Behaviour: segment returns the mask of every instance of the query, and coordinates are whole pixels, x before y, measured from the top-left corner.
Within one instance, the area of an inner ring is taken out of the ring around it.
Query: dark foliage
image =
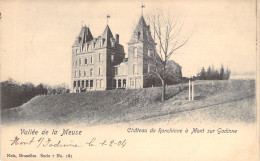
[[[201,70],[197,75],[197,79],[202,80],[228,80],[230,77],[231,72],[229,68],[225,68],[227,69],[225,70],[223,65],[222,64],[219,70],[214,68],[214,66],[210,66],[206,69],[208,70],[206,72],[204,67],[203,66]]]
[[[12,80],[7,81],[1,82],[1,109],[6,109],[20,106],[25,103],[32,99],[34,97],[38,95],[56,94],[63,93],[68,93],[69,91],[68,87],[67,86],[63,84],[56,86],[52,87],[42,84],[40,84],[36,86],[31,83],[27,83],[21,84],[16,82]]]

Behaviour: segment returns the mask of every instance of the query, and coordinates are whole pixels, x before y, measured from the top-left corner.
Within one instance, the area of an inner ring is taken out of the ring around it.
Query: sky
[[[223,1],[215,0],[180,0],[162,1],[158,0],[142,1],[136,0],[132,1],[106,0],[98,0],[94,1],[86,0],[63,1],[59,0],[46,1],[40,0],[33,1],[21,0],[1,0],[0,5],[1,16],[0,23],[0,27],[1,81],[9,79],[13,79],[19,82],[31,82],[35,84],[43,83],[51,85],[62,83],[70,84],[72,45],[79,33],[82,25],[82,21],[89,27],[94,37],[101,35],[107,24],[106,14],[110,14],[110,18],[108,23],[113,34],[120,34],[120,42],[127,53],[127,43],[130,39],[133,29],[140,17],[142,2],[145,6],[143,15],[147,15],[153,8],[158,8],[181,14],[184,21],[184,27],[182,31],[184,36],[190,35],[188,43],[174,54],[171,58],[182,66],[182,70],[183,76],[189,77],[197,74],[203,65],[206,69],[209,65],[219,68],[221,64],[229,67],[233,73],[256,72],[256,27],[255,0],[227,0]]]

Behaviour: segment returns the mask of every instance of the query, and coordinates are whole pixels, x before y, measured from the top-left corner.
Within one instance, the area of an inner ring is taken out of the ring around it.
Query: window
[[[93,80],[90,80],[90,88],[93,88]]]
[[[111,61],[114,62],[114,55],[111,55]]]
[[[81,64],[81,57],[79,60],[79,67]]]
[[[78,81],[78,86],[76,87],[80,87],[80,81]]]
[[[76,79],[77,73],[77,71],[74,72],[74,76]]]
[[[96,87],[99,87],[100,86],[99,82],[100,84],[99,80],[96,80]]]
[[[84,76],[86,76],[86,71],[84,71]]]
[[[86,80],[86,85],[87,89],[89,86],[89,82],[90,81]]]
[[[111,47],[115,47],[115,41],[112,41],[111,43]]]
[[[75,62],[75,66],[77,66],[77,59]]]
[[[101,68],[97,69],[100,70],[98,72],[100,76],[101,74]]]
[[[137,74],[137,65],[133,65],[133,73],[134,75]]]
[[[151,52],[152,51],[148,50],[148,56],[151,57],[152,57]]]
[[[135,87],[138,87],[138,81],[136,77],[135,82]]]
[[[81,77],[81,71],[79,69],[79,77]]]
[[[102,53],[99,53],[99,62],[103,61],[102,60]]]
[[[123,79],[123,86],[125,89],[126,85],[126,79]]]
[[[141,32],[139,30],[137,34],[138,35],[138,39],[140,39],[141,35]]]
[[[115,69],[114,72],[115,75],[118,75],[118,68],[117,67],[113,68]]]
[[[82,86],[84,89],[85,85],[84,83],[86,82],[83,80],[82,81]]]
[[[100,87],[103,87],[103,80],[101,78],[100,83]]]
[[[90,76],[93,76],[93,69],[90,69]]]
[[[133,88],[134,84],[134,79],[130,79],[130,86],[132,86]]]
[[[93,59],[91,55],[91,61],[90,59],[92,65],[93,62]]]
[[[119,79],[118,82],[118,88],[121,88],[121,79]]]
[[[150,73],[150,64],[148,64],[148,73]]]
[[[138,55],[138,51],[137,47],[135,48],[134,49],[134,57],[137,57]]]
[[[87,64],[87,58],[85,58],[85,64]]]
[[[76,81],[73,82],[73,86],[75,89],[76,85]]]

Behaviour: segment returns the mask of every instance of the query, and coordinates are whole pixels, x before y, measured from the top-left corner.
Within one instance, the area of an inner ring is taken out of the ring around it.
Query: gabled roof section
[[[104,46],[109,47],[111,47],[111,40],[109,39],[113,38],[113,35],[111,31],[109,26],[107,25],[103,33],[102,32],[101,38],[103,38],[105,40],[104,45]]]
[[[84,25],[81,29],[81,30],[73,45],[74,46],[81,44],[83,44],[92,40],[93,40],[93,37],[91,33],[89,28],[85,26]]]

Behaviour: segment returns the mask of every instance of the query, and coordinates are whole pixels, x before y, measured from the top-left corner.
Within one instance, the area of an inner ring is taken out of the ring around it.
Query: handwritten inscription
[[[17,135],[14,139],[10,140],[11,144],[9,145],[14,146],[34,146],[37,148],[42,147],[47,148],[45,147],[56,148],[66,148],[70,147],[75,148],[81,147],[85,145],[86,145],[90,147],[98,146],[106,146],[113,147],[115,146],[123,148],[125,147],[127,143],[126,139],[117,141],[113,139],[109,140],[101,140],[97,141],[97,140],[95,137],[90,140],[91,141],[86,141],[86,144],[78,143],[66,143],[61,140],[56,141],[51,139],[52,138],[39,137],[41,138],[37,139],[34,137],[28,140],[23,140],[19,137]],[[70,141],[73,142],[73,140]]]
[[[107,140],[102,141],[104,142],[97,142],[95,137],[93,138],[92,138],[90,142],[86,142],[87,145],[91,147],[92,146],[98,146],[96,145],[107,146],[111,147],[115,146],[124,148],[127,143],[125,138],[123,141]]]

